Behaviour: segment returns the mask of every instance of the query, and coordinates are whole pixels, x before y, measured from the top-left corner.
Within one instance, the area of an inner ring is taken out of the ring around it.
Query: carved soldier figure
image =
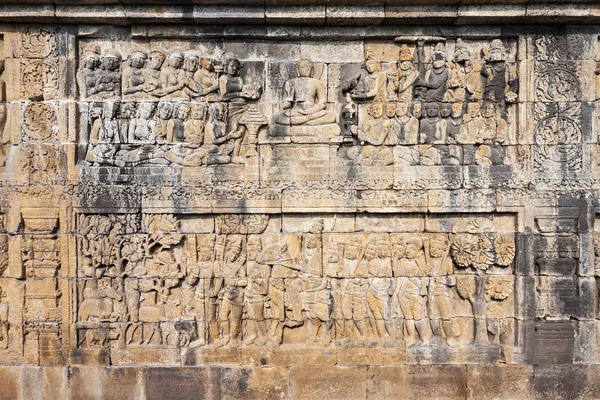
[[[396,297],[404,318],[406,331],[405,344],[408,347],[417,342],[417,332],[424,346],[428,344],[426,329],[424,296],[427,291],[427,282],[420,277],[427,268],[425,258],[423,252],[423,241],[419,238],[414,237],[406,240],[405,253],[405,257],[399,261],[395,271],[398,273],[393,296]]]
[[[419,72],[415,69],[413,53],[407,45],[403,44],[399,53],[399,64],[400,70],[394,72],[388,76],[389,81],[388,86],[388,95],[391,93],[396,94],[397,100],[401,102],[412,102],[413,98],[413,90],[415,83],[419,77]]]
[[[102,69],[99,73],[96,82],[96,90],[98,95],[103,99],[120,98],[121,94],[121,56],[119,52],[113,49],[107,49],[101,59]]]
[[[246,257],[243,237],[240,235],[232,235],[226,238],[225,249],[219,270],[224,280],[222,298],[219,310],[220,339],[215,341],[215,347],[220,347],[228,344],[232,347],[239,347],[238,335],[239,337],[244,301],[244,288],[248,285],[248,280],[246,276]]]
[[[314,126],[331,124],[335,123],[335,117],[334,113],[326,108],[326,102],[327,100],[325,88],[321,81],[312,77],[314,68],[311,60],[303,59],[298,62],[297,67],[297,73],[298,77],[288,80],[284,85],[284,97],[282,105],[282,110],[276,113],[273,117],[274,123],[286,126],[304,125],[309,126]]]
[[[377,332],[380,339],[387,337],[392,330],[391,323],[391,301],[390,296],[392,293],[392,273],[389,244],[384,240],[380,240],[376,248],[376,257],[373,257],[372,250],[369,250],[369,245],[365,254],[365,259],[371,258],[369,265],[369,284],[366,297],[369,308],[373,316]]]
[[[390,129],[389,140],[390,144],[418,144],[419,130],[419,120],[413,116],[409,114],[409,103],[402,101],[396,102],[395,111],[395,116],[390,122]]]
[[[244,344],[249,345],[254,344],[258,346],[264,346],[267,342],[267,330],[264,313],[265,303],[269,288],[269,279],[271,271],[269,265],[263,264],[261,237],[257,235],[250,235],[247,241],[247,262],[248,284],[246,287],[244,298],[246,310],[248,317],[248,335],[244,337]]]
[[[450,247],[448,239],[445,235],[438,235],[431,238],[428,242],[429,259],[428,259],[430,275],[428,289],[428,302],[430,319],[437,312],[438,316],[441,320],[441,327],[443,329],[447,344],[452,347],[456,346],[457,344],[451,318],[453,315],[453,306],[450,292],[450,288],[456,285],[456,278],[452,276],[453,272],[453,265],[452,260],[449,254]],[[441,336],[441,330],[439,326],[439,321],[431,320],[433,331]]]

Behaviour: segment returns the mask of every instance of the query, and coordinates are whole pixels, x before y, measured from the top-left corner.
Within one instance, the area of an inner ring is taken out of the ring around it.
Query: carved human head
[[[160,102],[158,106],[158,114],[160,119],[165,120],[171,119],[173,115],[173,111],[174,107],[172,103],[168,102]]]
[[[83,65],[88,69],[95,69],[99,67],[101,63],[100,58],[100,57],[97,53],[93,52],[88,52],[84,57],[83,61]],[[2,65],[0,68],[0,74],[4,69],[4,60],[2,60]]]
[[[395,115],[396,108],[396,104],[393,102],[387,102],[386,105],[386,116],[389,118],[393,118]]]
[[[313,72],[314,66],[312,61],[308,59],[302,59],[297,63],[296,70],[297,68],[297,73],[299,77],[311,77]]]
[[[377,256],[380,258],[389,258],[391,255],[390,246],[386,240],[381,240],[377,242]]]
[[[421,239],[416,237],[413,237],[406,240],[406,246],[405,250],[407,258],[412,259],[417,258],[421,255],[423,247],[423,243]]]
[[[214,60],[211,58],[202,58],[201,61],[201,68],[206,70],[210,71],[214,70]]]
[[[384,106],[382,102],[373,102],[371,105],[370,109],[370,113],[372,117],[377,119],[382,117],[383,115],[383,108]]]
[[[191,111],[191,109],[189,105],[185,104],[180,104],[177,110],[177,118],[183,120],[187,120],[190,115]]]
[[[198,256],[199,261],[209,261],[213,258],[212,257],[214,246],[214,241],[215,241],[214,237],[208,237],[204,240],[199,243]]]
[[[121,56],[119,52],[113,49],[107,49],[102,57],[102,65],[105,70],[112,71],[116,71],[120,66],[121,60]]]
[[[120,116],[125,119],[129,119],[133,118],[136,114],[136,103],[132,102],[126,102],[121,104]]]
[[[173,52],[169,54],[168,58],[169,66],[175,68],[181,68],[181,67],[183,63],[183,55],[179,52]]]
[[[241,253],[242,249],[242,241],[241,237],[237,236],[234,236],[230,237],[228,242],[227,257],[228,261],[231,262],[237,260]]]
[[[400,68],[402,71],[406,71],[412,68],[413,68],[413,55],[411,49],[405,44],[403,44],[400,50],[399,56]]]
[[[366,59],[365,63],[365,67],[367,71],[367,72],[371,73],[375,72],[379,70],[379,62],[374,58],[370,56]]]
[[[399,237],[393,242],[392,247],[392,256],[397,259],[403,258],[405,257],[406,245],[403,239]]]
[[[155,103],[149,102],[141,102],[138,109],[139,117],[143,119],[150,119],[152,116],[154,112],[155,108]]]
[[[456,42],[455,49],[454,57],[454,61],[458,63],[463,63],[470,60],[471,57],[470,52],[462,40],[463,39],[458,38]]]
[[[503,61],[506,59],[505,50],[503,42],[499,39],[495,39],[491,42],[490,49],[490,61],[496,61],[494,62]]]
[[[130,59],[129,63],[131,67],[136,68],[143,68],[147,58],[147,54],[141,51],[136,51],[130,55]]]
[[[374,243],[370,242],[367,246],[365,250],[364,256],[365,260],[370,261],[374,259],[376,257],[377,253],[377,248]]]
[[[151,52],[151,56],[150,60],[149,67],[154,70],[160,70],[165,60],[165,54],[161,51],[155,50]]]
[[[440,112],[440,116],[443,118],[447,118],[451,116],[452,112],[452,104],[447,102],[443,102],[441,105]]]
[[[235,58],[230,58],[232,59],[227,60],[225,67],[226,73],[231,76],[238,76],[242,65],[240,61],[239,60]]]
[[[190,72],[194,72],[198,70],[200,60],[198,55],[197,53],[192,51],[189,51],[185,53],[185,55],[183,65],[183,69],[186,71]]]
[[[430,103],[426,103],[426,113],[428,117],[436,117],[440,115],[440,106],[438,102],[428,102]]]
[[[467,104],[468,114],[472,117],[470,118],[475,118],[479,116],[480,114],[480,110],[481,106],[479,102],[472,102]]]
[[[462,117],[463,111],[463,103],[461,102],[454,102],[456,103],[452,103],[452,112],[451,116],[454,118],[458,118]]]
[[[421,118],[422,114],[422,103],[419,101],[415,101],[413,104],[413,116],[417,118]]]
[[[262,249],[261,238],[259,235],[249,235],[247,239],[247,258],[250,260],[255,260]]]
[[[360,252],[360,248],[358,244],[349,243],[346,245],[345,258],[346,258],[350,260],[356,260],[358,257]]]
[[[400,101],[396,103],[395,115],[399,117],[403,117],[407,115],[408,113],[409,106],[408,102],[404,101]]]
[[[481,109],[481,115],[485,118],[490,118],[494,116],[495,114],[495,106],[493,102],[491,101],[484,101],[482,106]]]
[[[429,250],[430,256],[435,258],[439,258],[443,256],[447,250],[448,241],[445,235],[436,235],[430,239]]]

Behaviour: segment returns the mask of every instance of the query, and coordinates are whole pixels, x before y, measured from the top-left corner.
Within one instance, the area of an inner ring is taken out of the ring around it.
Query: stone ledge
[[[401,24],[497,24],[518,23],[541,24],[554,23],[595,24],[600,22],[600,5],[583,3],[575,4],[548,3],[536,4],[480,4],[468,2],[457,4],[447,1],[441,1],[416,6],[403,1],[377,5],[317,4],[304,5],[296,3],[277,2],[266,4],[249,0],[228,5],[223,3],[197,2],[193,4],[189,1],[174,5],[154,4],[134,5],[126,1],[116,4],[112,2],[88,2],[84,5],[67,2],[44,2],[37,4],[28,1],[0,6],[0,22],[47,23],[57,22],[66,23],[95,23],[102,22],[121,25],[131,25],[137,23],[156,23],[183,24],[192,22],[205,24],[296,25],[368,25],[372,26]]]

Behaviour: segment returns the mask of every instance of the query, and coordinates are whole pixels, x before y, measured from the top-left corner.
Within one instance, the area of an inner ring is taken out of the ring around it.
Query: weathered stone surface
[[[271,0],[158,2],[64,1],[0,5],[0,399],[282,399],[428,398],[469,399],[598,398],[600,246],[599,136],[600,42],[594,3],[430,1],[418,5],[402,0],[356,2]]]

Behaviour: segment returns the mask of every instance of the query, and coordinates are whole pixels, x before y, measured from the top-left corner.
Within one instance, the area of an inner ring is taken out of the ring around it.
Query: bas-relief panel
[[[329,232],[331,217],[325,214],[311,218],[312,226],[301,233],[283,233],[271,216],[258,214],[213,216],[215,223],[193,222],[195,216],[186,216],[183,230],[181,216],[169,214],[77,214],[77,279],[73,281],[76,347],[87,355],[109,353],[115,363],[128,363],[132,354],[173,351],[171,361],[178,359],[180,351],[238,348],[371,347],[376,345],[424,353],[435,347],[454,349],[482,346],[498,356],[501,348],[516,347],[515,254],[515,219],[509,216],[445,217],[411,216],[410,228],[404,231],[395,223],[375,233],[361,231]]]
[[[416,187],[436,179],[441,186],[450,173],[461,183],[465,179],[473,186],[516,185],[528,167],[528,151],[517,138],[519,89],[516,40],[476,40],[435,38],[404,41],[401,37],[386,43],[365,43],[364,64],[314,62],[309,59],[294,61],[244,61],[219,46],[183,41],[177,49],[169,42],[154,41],[149,47],[126,42],[79,41],[77,77],[80,119],[78,160],[81,167],[91,173],[100,166],[126,167],[173,166],[192,167],[259,180],[265,185],[302,186],[308,182],[346,179],[366,188]],[[416,177],[416,182],[406,180],[406,175]],[[186,175],[185,171],[176,168],[174,173]],[[139,168],[130,172],[143,175]]]

